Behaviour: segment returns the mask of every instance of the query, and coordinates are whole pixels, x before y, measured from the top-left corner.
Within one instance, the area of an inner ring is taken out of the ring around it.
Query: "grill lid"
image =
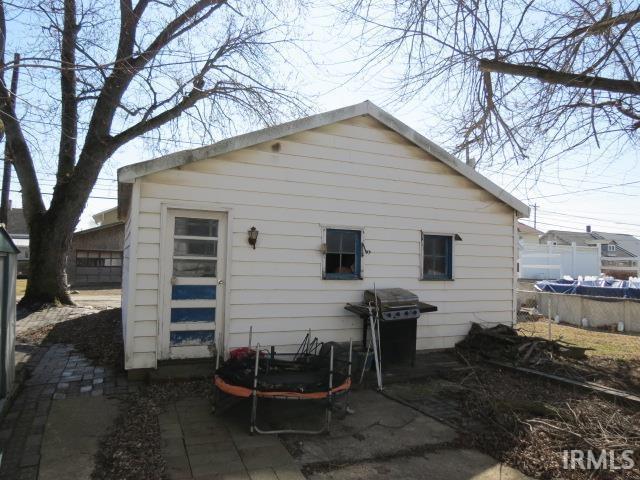
[[[388,288],[384,289],[379,289],[375,290],[371,289],[364,292],[364,299],[365,303],[374,302],[377,295],[378,304],[381,309],[390,308],[396,308],[403,307],[407,308],[416,307],[419,302],[418,296],[409,290],[398,288]]]

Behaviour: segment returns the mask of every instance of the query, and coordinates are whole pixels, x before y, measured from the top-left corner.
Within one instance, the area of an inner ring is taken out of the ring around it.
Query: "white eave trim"
[[[208,146],[173,153],[154,159],[125,166],[118,170],[118,181],[122,183],[133,183],[137,178],[194,162],[211,158],[262,143],[363,115],[369,115],[447,165],[515,210],[519,217],[528,217],[530,212],[529,207],[488,179],[437,145],[369,101],[307,117],[223,140]]]

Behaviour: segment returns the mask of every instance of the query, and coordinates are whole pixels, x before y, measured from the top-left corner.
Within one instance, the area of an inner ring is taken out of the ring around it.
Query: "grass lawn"
[[[594,329],[587,329],[569,325],[551,323],[551,329],[552,339],[559,340],[578,346],[593,349],[586,352],[588,356],[609,358],[623,360],[640,360],[640,333],[612,333]],[[521,333],[528,336],[548,337],[548,321],[532,321],[530,322],[519,322],[517,326]]]
[[[16,284],[16,296],[18,299],[23,297],[22,296],[24,295],[26,288],[27,283],[27,279],[17,279]]]

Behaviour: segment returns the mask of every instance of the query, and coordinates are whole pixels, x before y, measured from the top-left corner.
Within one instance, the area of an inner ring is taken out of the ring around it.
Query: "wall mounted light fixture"
[[[248,231],[248,242],[255,250],[256,246],[257,240],[259,233],[255,226],[252,226]]]

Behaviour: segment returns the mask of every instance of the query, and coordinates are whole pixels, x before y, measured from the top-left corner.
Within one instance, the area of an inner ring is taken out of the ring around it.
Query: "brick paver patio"
[[[53,403],[79,397],[113,396],[121,397],[137,390],[140,383],[128,381],[125,373],[93,364],[69,345],[59,344],[40,346],[22,343],[16,346],[19,368],[24,370],[26,379],[6,416],[0,424],[0,448],[3,454],[0,469],[0,480],[37,480],[40,468],[44,432]],[[159,418],[164,456],[167,463],[169,477],[176,480],[235,479],[266,480],[300,480],[304,478],[288,452],[275,436],[250,436],[245,429],[212,415],[209,400],[202,398],[190,398],[173,402]],[[96,313],[96,309],[80,307],[61,307],[46,309],[23,317],[17,321],[17,335],[33,329]]]
[[[0,447],[2,451],[2,462],[0,468],[0,480],[26,480],[37,479],[40,460],[40,453],[45,425],[53,400],[63,399],[72,397],[125,394],[138,388],[134,383],[130,385],[124,373],[116,373],[111,369],[93,365],[81,355],[75,352],[71,345],[57,344],[49,346],[36,346],[17,343],[18,370],[25,369],[27,379],[22,385],[7,414],[0,424]],[[94,308],[54,307],[35,312],[17,320],[17,335],[30,330],[97,312]]]

